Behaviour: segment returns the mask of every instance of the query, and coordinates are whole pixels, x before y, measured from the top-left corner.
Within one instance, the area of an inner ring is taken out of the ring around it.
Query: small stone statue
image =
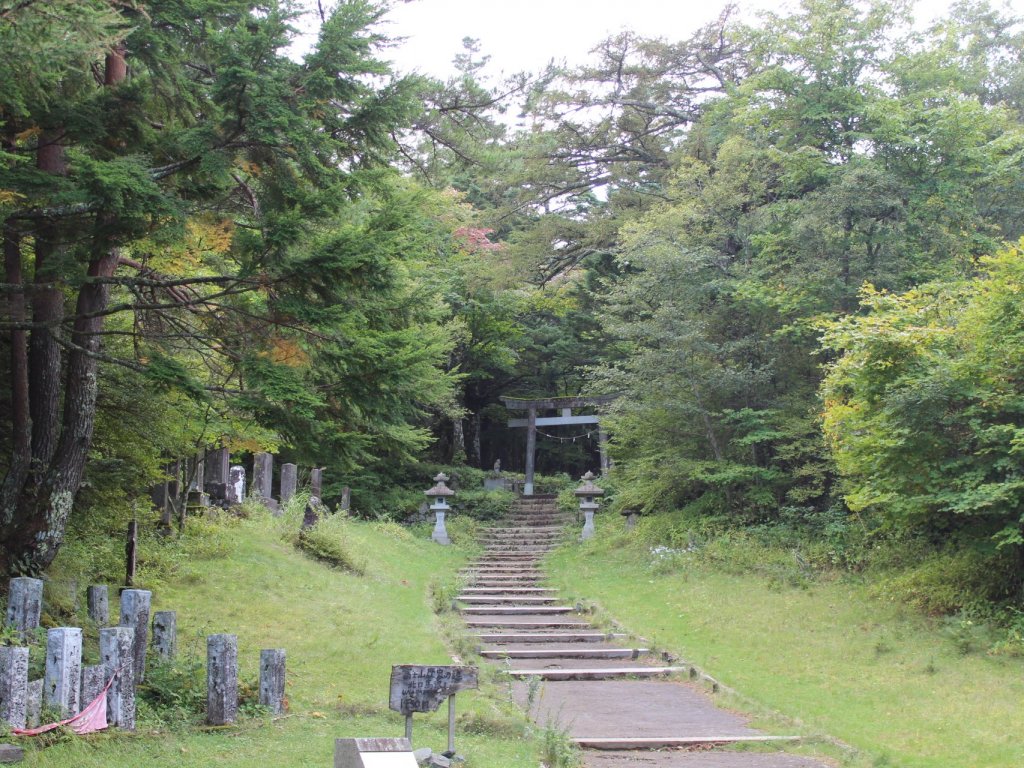
[[[496,460],[494,465],[493,470],[495,474],[500,474],[501,472],[501,462],[500,458]]]

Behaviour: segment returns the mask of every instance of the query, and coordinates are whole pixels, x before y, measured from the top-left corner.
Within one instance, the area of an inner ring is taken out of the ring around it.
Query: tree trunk
[[[473,431],[472,438],[472,454],[471,458],[473,467],[483,469],[482,452],[482,437],[481,433],[482,429],[482,417],[479,409],[473,413],[472,418]]]
[[[34,291],[32,300],[34,325],[29,346],[27,378],[31,424],[31,462],[16,499],[7,499],[5,482],[0,531],[0,572],[41,573],[54,559],[64,539],[66,527],[83,478],[94,427],[98,385],[98,358],[103,319],[98,314],[108,306],[109,285],[88,280],[79,290],[65,378],[61,378],[62,350],[57,335],[65,313],[60,260],[61,234],[56,223],[46,221],[36,231]],[[96,255],[88,262],[87,279],[112,277],[118,263],[118,251],[107,247],[98,233],[112,222],[101,213],[96,224]],[[59,175],[67,173],[62,130],[42,135],[36,161],[40,169]],[[122,45],[106,56],[105,86],[114,86],[123,81],[128,73]],[[5,265],[10,278],[14,247],[9,251],[5,237]],[[63,384],[63,413],[59,412]]]

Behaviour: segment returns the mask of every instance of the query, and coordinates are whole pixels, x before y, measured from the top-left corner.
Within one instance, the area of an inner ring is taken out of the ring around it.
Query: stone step
[[[511,644],[526,643],[596,643],[625,638],[625,634],[579,631],[575,632],[563,631],[550,631],[546,632],[482,632],[471,635],[482,642],[496,644],[507,643]]]
[[[574,659],[628,659],[637,660],[642,655],[649,653],[649,649],[639,648],[585,648],[547,647],[549,648],[520,649],[485,648],[479,651],[479,655],[485,658],[510,659],[553,659],[557,658]]]
[[[522,606],[518,605],[512,606],[490,605],[481,606],[476,605],[458,608],[460,612],[464,614],[501,615],[515,615],[520,614],[533,615],[566,614],[577,612],[575,606],[555,605]]]
[[[635,737],[573,737],[572,739],[580,748],[587,749],[623,751],[630,750],[651,750],[671,748],[682,748],[747,743],[795,742],[800,740],[799,736],[739,735],[735,736],[693,736]]]
[[[564,680],[589,680],[662,677],[686,672],[686,667],[664,666],[660,667],[557,668],[535,668],[508,670],[502,670],[505,674],[515,677],[538,677],[542,679],[555,681]]]
[[[484,534],[493,533],[506,533],[510,534],[517,533],[542,533],[559,534],[565,529],[561,526],[531,526],[518,528],[506,525],[504,526],[496,526],[481,528],[480,532]]]
[[[479,596],[486,595],[520,595],[523,597],[542,597],[546,595],[558,594],[558,590],[548,587],[510,587],[468,587],[461,592],[465,595]]]
[[[528,606],[533,605],[546,605],[558,602],[560,598],[555,595],[548,595],[544,596],[536,595],[476,595],[462,593],[456,599],[465,603],[475,605],[486,604],[505,607],[505,606],[516,605]]]
[[[504,539],[491,539],[479,540],[477,543],[481,546],[489,548],[497,547],[518,546],[522,546],[543,547],[549,549],[561,545],[561,539],[536,539],[527,537],[515,538],[511,538]]]
[[[512,630],[567,630],[586,631],[594,629],[588,622],[570,619],[560,619],[541,616],[537,616],[527,619],[521,617],[517,620],[506,615],[493,615],[483,616],[477,615],[466,619],[465,624],[471,628],[498,628]]]

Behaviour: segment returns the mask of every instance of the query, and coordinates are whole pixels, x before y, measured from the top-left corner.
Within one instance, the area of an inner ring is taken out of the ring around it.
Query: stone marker
[[[26,704],[26,719],[28,727],[38,727],[41,723],[41,717],[43,697],[44,679],[40,679],[29,682],[28,686]]]
[[[340,507],[340,511],[347,512],[351,510],[351,490],[349,486],[344,486],[342,489],[342,495]]]
[[[134,660],[135,633],[133,628],[120,626],[100,629],[100,654],[106,680],[117,674],[107,692],[108,722],[125,730],[135,730],[135,693]]]
[[[273,462],[273,458],[272,454],[265,452],[259,452],[254,454],[253,463],[253,479],[252,484],[253,490],[257,497],[263,500],[272,500]]]
[[[0,721],[17,728],[24,728],[27,723],[28,676],[29,652],[28,647],[16,647],[0,646]]]
[[[173,659],[176,654],[176,611],[161,611],[154,614],[152,625],[153,636],[152,641],[153,649],[160,658],[165,661]]]
[[[621,514],[625,517],[625,524],[626,530],[631,530],[635,529],[637,523],[638,515],[637,510],[630,508],[622,510]]]
[[[290,463],[286,463],[281,465],[280,480],[280,501],[282,505],[286,503],[295,495],[297,487],[297,465]]]
[[[334,768],[418,768],[409,739],[375,738],[353,739],[336,739],[334,762]]]
[[[134,636],[133,655],[133,679],[136,686],[144,680],[149,621],[152,593],[147,590],[126,589],[121,593],[119,626],[131,628]]]
[[[92,585],[87,588],[87,608],[90,619],[100,626],[105,625],[109,623],[109,591],[107,585]]]
[[[39,627],[43,597],[43,582],[38,579],[23,577],[10,579],[6,620],[6,625],[20,634],[23,639],[30,639],[34,634],[34,630]]]
[[[227,486],[227,503],[231,505],[239,504],[246,499],[246,479],[245,468],[240,465],[230,466],[229,479]]]
[[[205,453],[199,452],[194,458],[187,461],[186,467],[187,477],[189,481],[187,490],[190,492],[203,492],[205,487]]]
[[[21,762],[24,758],[24,752],[23,748],[10,744],[0,744],[0,764],[11,764]]]
[[[106,677],[104,665],[101,664],[92,666],[82,666],[81,679],[80,710],[85,708],[95,699],[100,695],[106,683]]]
[[[233,723],[237,717],[238,705],[238,680],[237,635],[216,634],[207,637],[207,669],[208,707],[207,722],[212,725],[223,725]]]
[[[325,505],[315,496],[311,496],[307,504],[304,513],[304,517],[301,526],[301,530],[308,530],[316,525],[326,511]]]
[[[259,689],[259,703],[267,707],[272,714],[281,714],[285,708],[286,653],[285,649],[265,649],[261,651],[260,660]]]
[[[320,499],[322,498],[322,484],[323,472],[322,468],[313,468],[310,472],[310,489],[311,496]]]
[[[81,661],[82,655],[82,632],[80,628],[62,627],[47,630],[47,647],[44,684],[44,702],[66,718],[80,712]]]
[[[227,489],[229,478],[230,455],[226,448],[217,448],[206,451],[204,466],[205,481],[203,487],[213,504],[225,504],[227,497]]]

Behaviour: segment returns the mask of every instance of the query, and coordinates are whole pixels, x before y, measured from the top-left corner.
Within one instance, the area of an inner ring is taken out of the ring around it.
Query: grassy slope
[[[698,568],[657,575],[636,546],[606,546],[600,539],[583,546],[566,547],[551,559],[553,578],[572,595],[593,600],[625,626],[663,648],[671,649],[752,700],[753,704],[801,721],[807,732],[829,733],[864,752],[855,762],[916,768],[1014,768],[1024,765],[1024,661],[959,654],[954,644],[926,621],[867,597],[865,588],[849,582],[818,583],[807,589],[769,586],[762,577],[726,575]]]
[[[392,663],[451,663],[430,607],[428,582],[437,575],[451,574],[464,556],[455,549],[443,549],[426,540],[403,540],[372,524],[351,524],[345,529],[369,562],[368,575],[358,576],[327,568],[297,552],[265,521],[246,521],[231,528],[228,556],[192,564],[190,577],[154,594],[154,610],[177,609],[180,647],[205,653],[204,635],[215,632],[238,633],[241,679],[256,680],[260,648],[285,648],[288,653],[288,696],[292,712],[286,717],[249,719],[236,728],[207,732],[192,728],[163,728],[146,723],[137,736],[105,735],[67,741],[28,756],[27,766],[98,768],[188,766],[192,768],[266,765],[321,768],[331,765],[334,737],[402,735],[403,719],[387,709],[388,683]],[[536,746],[523,738],[523,720],[501,701],[476,691],[458,695],[461,727],[456,741],[469,766],[508,767],[536,763]],[[415,718],[415,746],[446,747],[446,710]]]

